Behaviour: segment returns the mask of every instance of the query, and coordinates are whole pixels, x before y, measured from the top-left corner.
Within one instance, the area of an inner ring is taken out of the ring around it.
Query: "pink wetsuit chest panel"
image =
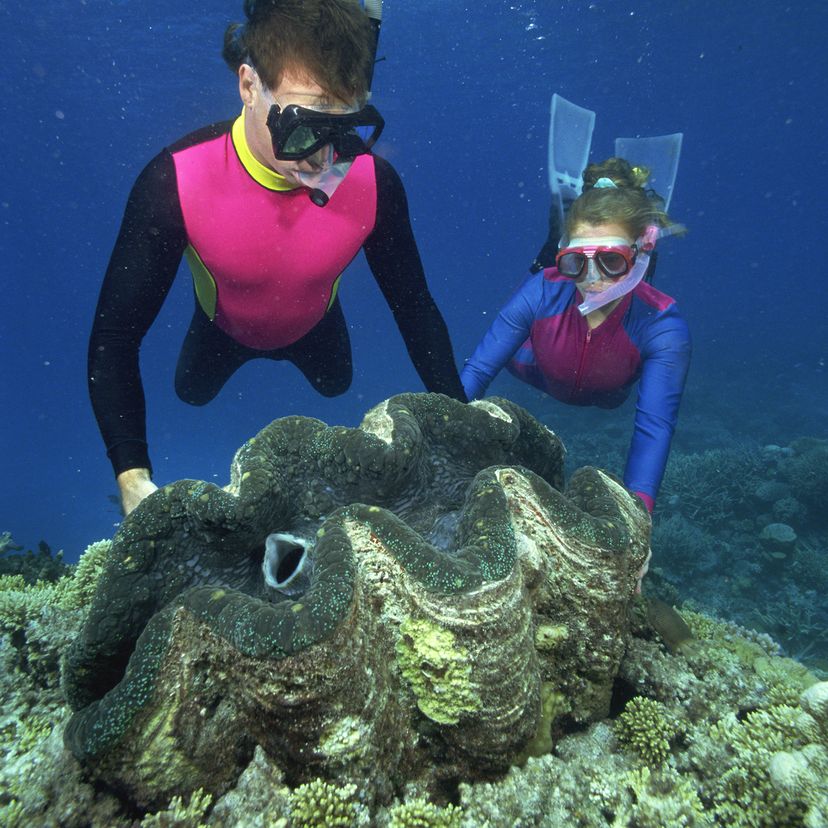
[[[601,325],[590,330],[586,321],[573,303],[562,314],[537,320],[532,326],[530,337],[536,363],[545,380],[547,393],[563,401],[578,404],[594,404],[605,395],[612,395],[635,380],[640,372],[641,360],[639,352],[631,342],[623,326],[623,319],[631,299],[628,295]]]
[[[373,159],[366,155],[358,157],[326,207],[314,206],[304,188],[288,191],[272,191],[255,181],[240,162],[229,133],[173,154],[182,213],[189,242],[216,284],[215,324],[235,340],[249,347],[266,350],[287,346],[302,337],[322,319],[330,303],[337,279],[357,253],[374,226],[376,213],[376,185]]]

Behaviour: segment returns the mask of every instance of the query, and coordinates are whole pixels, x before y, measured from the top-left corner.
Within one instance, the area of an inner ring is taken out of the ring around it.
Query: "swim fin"
[[[550,111],[550,128],[548,150],[548,172],[552,201],[549,218],[549,228],[546,242],[530,266],[530,272],[535,273],[546,267],[554,265],[568,207],[581,193],[583,171],[587,165],[596,116],[594,112],[572,103],[556,93],[552,95]]]
[[[647,183],[664,201],[664,210],[667,211],[673,194],[682,145],[683,133],[639,138],[615,138],[615,156],[626,159],[631,165],[647,167],[650,171]]]

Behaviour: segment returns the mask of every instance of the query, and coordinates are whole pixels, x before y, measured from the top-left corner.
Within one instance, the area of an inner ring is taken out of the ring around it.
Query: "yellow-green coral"
[[[460,822],[463,812],[461,808],[451,805],[442,808],[431,803],[424,799],[416,799],[409,802],[397,805],[390,810],[388,828],[459,828]]]
[[[100,540],[89,545],[81,556],[71,576],[60,580],[61,591],[58,605],[63,609],[77,609],[87,606],[91,603],[99,579],[107,559],[111,546],[111,540]]]
[[[0,805],[0,824],[6,828],[23,828],[31,824],[29,818],[26,814],[22,805],[19,800],[12,798],[4,805]]]
[[[30,620],[39,617],[45,607],[56,603],[57,587],[55,583],[39,581],[31,585],[27,585],[21,576],[5,576],[0,579],[0,615],[0,631],[12,632],[23,627]]]
[[[471,686],[471,665],[467,650],[456,642],[455,636],[451,631],[428,620],[419,620],[408,618],[400,626],[400,634],[396,644],[397,660],[401,671],[415,695],[419,709],[429,718],[441,724],[457,724],[462,713],[476,711],[481,707],[481,701]]]
[[[629,702],[615,724],[615,733],[621,745],[634,753],[648,766],[658,767],[666,760],[670,752],[670,741],[676,732],[676,727],[665,706],[660,702],[644,697],[635,697]]]
[[[796,705],[803,690],[809,687],[817,681],[816,677],[802,664],[792,659],[779,657],[764,656],[755,658],[752,665],[754,671],[760,676],[767,686],[767,696],[770,704],[783,704]]]
[[[51,718],[41,714],[35,714],[21,721],[16,731],[16,741],[15,748],[16,752],[20,754],[25,753],[32,749],[37,743],[51,734],[54,724]]]
[[[626,775],[625,783],[632,795],[632,803],[626,815],[626,821],[616,816],[614,824],[630,824],[640,828],[698,828],[713,825],[712,817],[705,812],[694,783],[673,770],[665,769],[655,774],[646,766],[630,772]]]
[[[39,581],[29,585],[21,575],[0,576],[0,629],[11,632],[24,626],[29,621],[40,617],[46,607],[51,606],[63,610],[80,609],[90,603],[111,544],[108,540],[94,542],[86,549],[73,573],[54,582]]]
[[[170,802],[166,810],[146,815],[140,824],[142,828],[207,828],[203,819],[212,802],[212,795],[198,788],[191,796],[188,804],[184,805],[182,797],[176,796]]]
[[[567,626],[563,624],[539,624],[535,631],[535,648],[543,652],[549,652],[555,649],[569,637],[569,630]]]
[[[535,735],[526,746],[516,764],[521,764],[531,756],[540,756],[551,751],[553,747],[552,726],[556,718],[570,712],[571,706],[566,696],[554,683],[544,682],[541,689],[541,714]]]
[[[298,828],[350,828],[353,824],[356,816],[355,797],[357,790],[353,784],[339,786],[318,778],[310,782],[299,786],[291,793],[291,815],[294,825]]]
[[[819,797],[820,791],[813,788],[778,785],[771,779],[770,770],[774,757],[784,752],[795,752],[819,738],[817,724],[809,714],[799,708],[786,705],[776,705],[765,710],[752,711],[742,722],[731,714],[710,729],[711,738],[725,746],[732,756],[716,780],[713,791],[716,815],[725,824],[741,827],[800,825],[811,803]]]

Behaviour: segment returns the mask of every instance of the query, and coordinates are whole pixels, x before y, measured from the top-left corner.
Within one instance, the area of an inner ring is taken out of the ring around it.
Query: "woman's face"
[[[617,247],[621,246],[632,247],[635,241],[626,227],[616,223],[604,223],[602,224],[578,224],[574,226],[566,247],[597,246]],[[587,291],[594,292],[601,292],[616,283],[604,275],[593,259],[589,259],[586,270],[576,279],[576,286],[583,297]]]
[[[307,108],[324,109],[334,114],[341,114],[353,111],[353,106],[340,102],[332,102],[321,86],[308,76],[300,73],[285,72],[276,88],[272,90],[267,89],[254,69],[243,63],[239,73],[241,98],[248,108],[245,118],[246,137],[251,151],[258,161],[286,178],[290,183],[298,185],[302,183],[295,173],[317,171],[325,165],[329,156],[329,147],[324,147],[313,155],[301,160],[279,160],[274,155],[270,131],[267,125],[267,117],[274,102],[283,109],[292,104]]]

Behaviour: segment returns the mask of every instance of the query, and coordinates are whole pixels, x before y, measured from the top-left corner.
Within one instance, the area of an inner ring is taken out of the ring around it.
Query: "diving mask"
[[[595,278],[586,280],[580,286],[585,293],[584,300],[578,307],[579,312],[584,316],[633,291],[643,279],[650,263],[650,256],[659,238],[685,231],[684,225],[674,224],[663,229],[653,225],[648,226],[636,242],[634,246],[637,252],[631,268],[607,286],[605,281]],[[582,240],[573,238],[572,243]]]
[[[573,239],[568,246],[559,251],[556,257],[556,264],[560,275],[579,280],[586,272],[588,281],[594,281],[602,276],[613,281],[620,279],[632,269],[638,251],[636,245],[629,245],[625,239],[613,237],[587,240]]]
[[[306,159],[328,145],[332,146],[338,158],[351,158],[369,152],[380,136],[384,127],[384,120],[376,108],[369,104],[356,111],[341,113],[336,113],[322,109],[312,109],[293,104],[282,107],[274,102],[270,108],[267,119],[267,125],[271,135],[274,154],[278,160],[293,161]]]

